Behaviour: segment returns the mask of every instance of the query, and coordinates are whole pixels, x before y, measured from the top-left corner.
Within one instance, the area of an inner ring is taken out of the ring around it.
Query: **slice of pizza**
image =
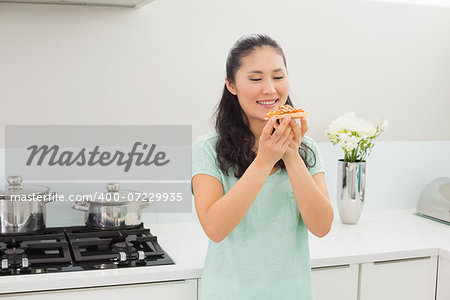
[[[277,109],[269,111],[265,116],[265,120],[267,120],[274,116],[278,119],[282,119],[288,116],[292,116],[290,117],[294,119],[300,118],[305,116],[309,113],[308,112],[302,109],[296,109],[291,106],[287,104],[285,105],[280,105]]]

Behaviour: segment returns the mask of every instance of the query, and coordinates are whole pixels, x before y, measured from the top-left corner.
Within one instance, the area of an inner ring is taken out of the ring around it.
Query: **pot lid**
[[[9,199],[13,195],[23,196],[34,195],[44,195],[49,193],[49,188],[45,186],[37,185],[23,185],[21,176],[8,176],[7,181],[8,185],[1,189],[0,190],[0,199]]]

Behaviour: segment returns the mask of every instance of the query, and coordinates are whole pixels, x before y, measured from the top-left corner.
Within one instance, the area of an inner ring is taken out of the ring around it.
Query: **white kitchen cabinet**
[[[358,264],[346,264],[346,265],[323,267],[316,267],[312,268],[312,281],[314,297],[315,300],[327,300],[331,299],[336,300],[357,300],[358,284]]]
[[[336,300],[357,300],[358,278],[358,264],[346,264],[346,265],[319,267],[311,267],[312,275],[312,282],[314,298],[316,300],[327,300],[331,299]],[[199,290],[201,285],[201,278],[198,281]]]
[[[0,299],[4,299],[31,300],[76,300],[123,299],[135,299],[180,300],[197,300],[197,279],[190,280],[183,280],[155,283],[135,284],[115,286],[75,289],[70,289],[54,291],[36,292],[4,295],[0,295]]]
[[[449,300],[450,298],[450,260],[441,256],[439,258],[438,270],[438,274],[437,293],[436,300]]]
[[[417,300],[422,300],[435,299],[437,256],[428,256],[424,257],[410,258],[375,262],[361,264],[360,300],[396,300],[400,299]]]

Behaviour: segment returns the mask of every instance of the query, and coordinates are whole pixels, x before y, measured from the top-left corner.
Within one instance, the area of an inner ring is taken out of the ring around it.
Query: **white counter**
[[[372,212],[364,213],[357,225],[342,225],[337,215],[331,231],[326,237],[321,239],[310,235],[311,266],[315,267],[367,262],[432,255],[441,255],[450,259],[450,226],[416,216],[413,210],[399,210],[395,211]],[[109,270],[100,270],[17,276],[0,276],[0,293],[12,293],[16,292],[100,286],[186,279],[200,278],[208,241],[199,223],[171,223],[167,224],[146,225],[157,238],[159,243],[175,262],[176,265],[143,267]]]
[[[326,237],[321,239],[310,235],[311,266],[321,266],[348,263],[361,263],[377,261],[439,254],[450,258],[450,226],[415,215],[415,210],[400,210],[364,213],[357,225],[343,225],[336,216],[331,232]]]

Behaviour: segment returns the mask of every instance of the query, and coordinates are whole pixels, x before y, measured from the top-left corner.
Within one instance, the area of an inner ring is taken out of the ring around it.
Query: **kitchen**
[[[450,120],[446,117],[449,110],[450,80],[450,6],[448,1],[300,1],[230,1],[224,2],[155,0],[136,9],[104,6],[0,3],[0,73],[1,91],[0,110],[2,125],[184,125],[192,125],[192,142],[211,127],[211,115],[219,99],[223,83],[226,55],[233,42],[244,33],[263,32],[274,37],[282,46],[287,55],[292,99],[310,112],[308,135],[318,141],[331,200],[335,211],[335,223],[328,237],[310,240],[312,267],[347,265],[352,282],[342,299],[368,299],[358,287],[359,269],[365,263],[409,257],[439,256],[439,249],[450,251],[448,244],[449,227],[413,215],[419,196],[427,184],[436,178],[450,176]],[[207,241],[200,229],[195,212],[157,213],[149,205],[142,217],[146,226],[157,237],[161,247],[176,261],[174,265],[122,269],[123,273],[108,270],[0,277],[0,294],[30,291],[64,289],[173,281],[182,288],[167,299],[181,299],[184,287],[190,291],[200,277]],[[355,111],[366,120],[389,119],[389,130],[380,138],[368,160],[367,173],[367,191],[363,214],[358,225],[346,226],[340,223],[336,205],[337,160],[343,156],[340,150],[329,143],[323,133],[330,122],[346,111]],[[73,210],[67,202],[48,206],[46,227],[79,226],[84,223],[83,214]],[[409,234],[404,224],[423,231],[423,235]],[[96,295],[94,290],[78,290],[85,297]],[[6,183],[5,169],[0,167],[0,182]],[[58,184],[47,182],[53,190],[59,192]],[[366,239],[378,241],[375,245],[362,243]],[[124,289],[126,294],[140,289]],[[3,149],[0,164],[5,165]]]

